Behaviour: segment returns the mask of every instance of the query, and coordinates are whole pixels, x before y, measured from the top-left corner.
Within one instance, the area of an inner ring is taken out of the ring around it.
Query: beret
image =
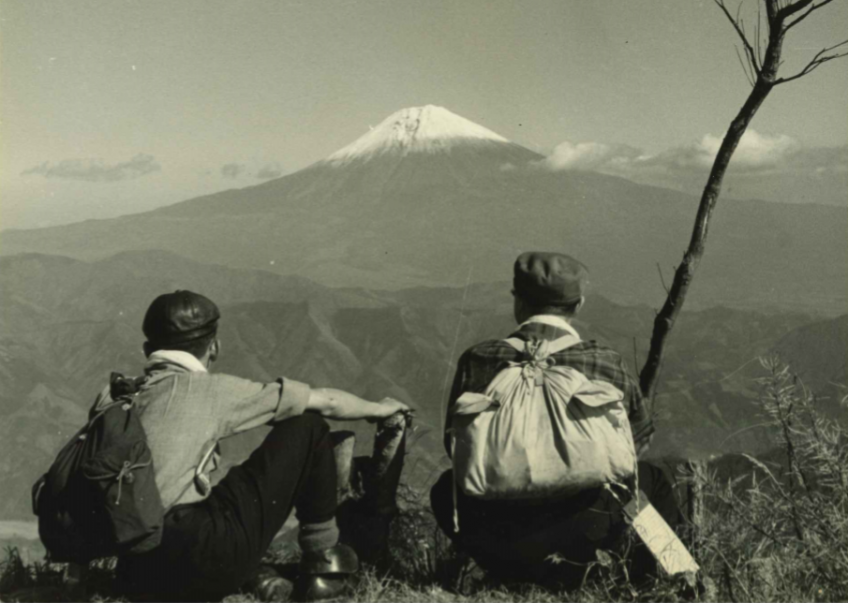
[[[583,294],[587,280],[588,270],[585,265],[573,258],[564,254],[549,252],[525,252],[518,257],[514,265],[514,292],[530,302],[539,305],[567,305],[578,302]]]
[[[217,332],[217,324],[220,317],[220,312],[216,304],[203,295],[185,290],[179,290],[172,293],[160,295],[150,305],[145,315],[142,327],[143,332],[150,343],[157,345],[183,344]]]

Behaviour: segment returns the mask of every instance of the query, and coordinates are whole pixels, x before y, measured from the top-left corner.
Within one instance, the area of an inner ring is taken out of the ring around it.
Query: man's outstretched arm
[[[329,388],[312,388],[310,392],[306,410],[316,412],[325,418],[339,420],[378,419],[386,418],[398,412],[410,411],[409,407],[402,402],[391,398],[385,398],[379,402],[369,402],[353,394],[340,390]]]

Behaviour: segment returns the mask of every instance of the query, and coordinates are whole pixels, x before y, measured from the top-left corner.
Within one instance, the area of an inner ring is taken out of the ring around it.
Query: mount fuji
[[[146,213],[35,230],[2,232],[0,255],[34,252],[61,255],[88,261],[102,259],[123,251],[166,250],[197,261],[304,276],[330,286],[397,289],[421,286],[451,286],[509,279],[515,255],[530,249],[557,249],[576,256],[590,267],[593,290],[617,302],[660,305],[664,294],[657,267],[669,277],[689,238],[697,201],[696,197],[591,172],[545,170],[542,156],[446,109],[428,105],[400,110],[353,142],[301,171],[254,186],[196,198]],[[848,208],[721,199],[705,255],[686,306],[692,308],[722,305],[745,308],[816,311],[832,316],[843,312],[848,302],[848,258],[843,249]]]
[[[358,160],[366,160],[376,155],[395,153],[404,156],[411,152],[436,153],[458,147],[470,145],[476,145],[478,149],[492,145],[497,146],[501,143],[510,144],[508,140],[490,130],[454,114],[444,108],[429,105],[422,107],[416,107],[403,109],[391,115],[371,131],[347,146],[330,155],[326,160],[332,163],[339,163]]]

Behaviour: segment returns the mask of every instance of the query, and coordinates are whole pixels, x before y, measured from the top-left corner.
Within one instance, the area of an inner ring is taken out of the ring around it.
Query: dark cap
[[[513,284],[515,293],[533,304],[544,305],[568,305],[578,302],[583,294],[588,274],[587,267],[574,258],[563,254],[547,252],[526,252],[518,257],[514,265],[514,279]]]
[[[205,296],[187,290],[179,290],[173,293],[160,295],[152,302],[145,315],[142,329],[149,342],[155,345],[166,345],[183,344],[216,333],[220,313],[217,305]]]

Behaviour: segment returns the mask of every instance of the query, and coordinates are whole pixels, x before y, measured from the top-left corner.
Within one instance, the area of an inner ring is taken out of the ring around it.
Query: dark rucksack
[[[89,414],[89,421],[61,450],[49,470],[33,487],[33,510],[39,518],[39,535],[53,561],[85,563],[97,558],[144,552],[155,548],[161,541],[164,510],[155,480],[152,456],[135,402],[145,378],[130,379],[113,372],[110,379],[110,399],[93,407]]]

